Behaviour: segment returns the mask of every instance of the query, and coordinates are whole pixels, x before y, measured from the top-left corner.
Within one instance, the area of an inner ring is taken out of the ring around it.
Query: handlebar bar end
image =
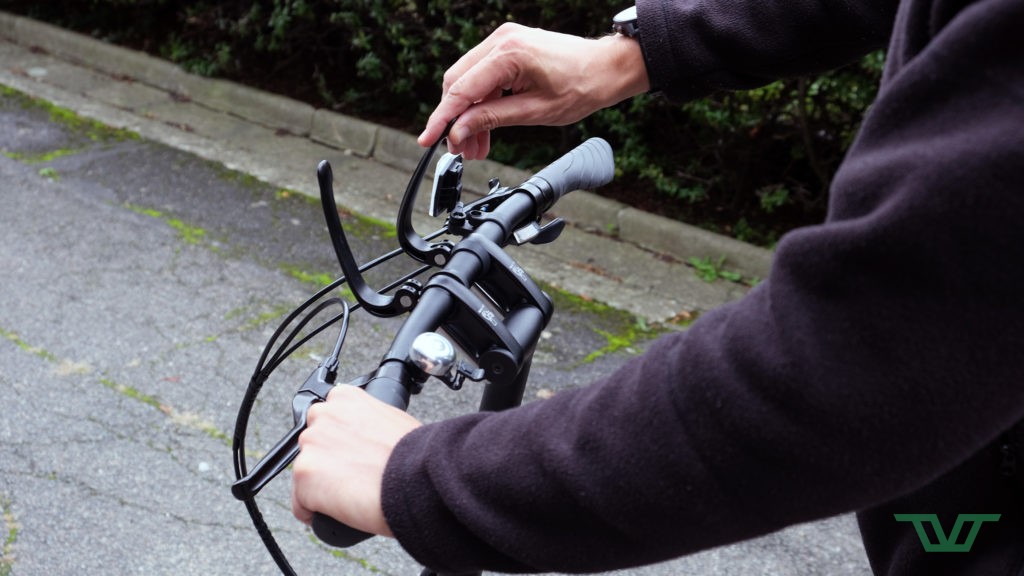
[[[544,209],[548,209],[563,196],[567,193],[579,189],[592,189],[606,184],[614,178],[614,159],[611,147],[603,138],[594,137],[589,139],[535,174],[527,182],[548,192]]]

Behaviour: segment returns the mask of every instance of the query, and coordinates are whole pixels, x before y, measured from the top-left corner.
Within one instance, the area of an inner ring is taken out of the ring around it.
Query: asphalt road
[[[242,507],[228,492],[233,477],[229,440],[241,396],[264,343],[282,316],[337,271],[318,205],[299,195],[280,190],[178,150],[55,115],[10,93],[0,99],[0,331],[0,575],[107,574],[278,574]],[[868,570],[852,520],[845,516],[628,574],[867,574]],[[626,331],[632,320],[625,314],[569,305],[554,317],[535,359],[528,402],[591,381],[643,348],[639,341],[627,349],[586,358],[608,344],[606,333]],[[270,524],[299,574],[418,574],[419,568],[392,540],[375,539],[341,553],[318,544],[289,514],[287,477],[272,484],[259,499]],[[258,406],[250,449],[265,450],[288,427],[290,396],[328,345],[321,342],[302,348],[267,385],[266,400]],[[396,323],[355,314],[342,368],[354,377],[372,368],[385,350]],[[474,410],[476,391],[452,392],[435,382],[412,401],[411,411],[426,422]],[[352,217],[348,218],[359,254],[376,254],[394,245],[386,228]]]

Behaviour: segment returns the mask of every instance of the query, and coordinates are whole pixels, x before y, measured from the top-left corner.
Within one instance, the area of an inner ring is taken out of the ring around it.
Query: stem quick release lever
[[[552,242],[557,239],[565,228],[565,221],[561,218],[557,218],[542,226],[535,221],[522,228],[514,232],[511,240],[513,244],[519,246],[528,243],[538,245]]]

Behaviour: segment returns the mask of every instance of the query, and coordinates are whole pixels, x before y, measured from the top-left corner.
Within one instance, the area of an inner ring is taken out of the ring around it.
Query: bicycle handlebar
[[[487,381],[480,410],[498,410],[520,404],[534,347],[553,310],[550,299],[502,249],[511,242],[545,243],[557,237],[564,222],[553,222],[539,229],[540,217],[569,191],[603,185],[614,177],[614,161],[610,145],[600,138],[591,138],[512,189],[495,186],[491,193],[454,213],[441,231],[460,235],[462,240],[444,249],[443,258],[431,258],[428,264],[442,266],[420,290],[417,282],[402,295],[409,302],[382,310],[408,314],[376,370],[348,384],[362,386],[372,397],[405,411],[410,398],[430,375],[412,362],[409,352],[417,336],[442,329],[475,359],[478,369],[461,365],[452,373],[436,376],[455,389],[466,379]],[[343,277],[322,290],[290,315],[267,344],[239,410],[233,447],[237,480],[231,491],[245,503],[269,551],[285,574],[295,574],[263,523],[254,499],[256,493],[298,454],[297,446],[277,455],[277,446],[253,468],[258,474],[245,470],[244,441],[249,413],[263,382],[278,363],[291,353],[293,332],[278,351],[268,358],[269,350],[287,325],[306,307],[347,280]],[[292,401],[296,425],[291,434],[296,438],[305,425],[305,411],[312,402],[322,401],[334,383],[334,371],[327,379],[321,365]],[[319,540],[336,547],[350,547],[373,536],[350,527],[322,513],[314,513],[312,528]],[[347,328],[348,308],[346,303],[341,335],[335,350],[335,361]],[[331,178],[329,170],[319,172],[322,196]],[[410,250],[404,247],[380,258],[378,262]],[[412,181],[403,203],[416,193]],[[299,323],[301,329],[325,303]],[[537,230],[532,236],[517,234],[532,227]],[[330,204],[333,212],[333,193],[327,188]],[[358,275],[359,270],[345,270],[347,276]],[[485,294],[484,299],[475,294],[475,286]],[[421,164],[433,153],[430,148]]]
[[[322,513],[314,513],[312,527],[314,534],[323,542],[334,547],[345,548],[353,546],[374,536],[374,534],[367,533],[353,528]]]
[[[514,191],[535,197],[533,203],[506,202],[496,207],[492,216],[495,220],[507,222],[510,226],[487,227],[482,225],[474,234],[482,234],[503,248],[509,241],[509,236],[529,219],[536,219],[567,193],[576,189],[597,187],[610,181],[614,175],[614,161],[610,145],[601,138],[591,138],[542,169]],[[418,306],[411,311],[384,361],[365,387],[369,394],[382,401],[403,410],[407,408],[410,373],[400,361],[389,367],[387,359],[401,357],[408,348],[407,338],[439,328],[451,303],[438,302],[428,306]],[[319,540],[336,547],[349,547],[365,540],[373,535],[352,528],[326,515],[315,513],[312,526]],[[472,287],[481,271],[478,266],[469,271],[460,270],[459,261],[454,258],[444,268],[445,273],[459,277],[463,285]],[[386,375],[380,372],[397,370],[397,374]],[[451,295],[445,294],[441,297],[451,299]]]

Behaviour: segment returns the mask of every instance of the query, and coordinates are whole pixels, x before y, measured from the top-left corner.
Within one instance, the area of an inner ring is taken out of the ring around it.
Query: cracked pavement
[[[70,125],[18,96],[0,95],[0,272],[0,505],[0,574],[278,574],[241,504],[230,497],[231,465],[230,439],[239,402],[264,343],[283,315],[318,289],[295,271],[328,276],[337,268],[318,204],[167,146]],[[856,528],[848,517],[785,531],[762,539],[627,573],[632,574],[867,574]],[[583,384],[613,369],[644,345],[580,362],[607,342],[598,330],[617,331],[628,316],[569,308],[557,313],[538,348],[527,401]],[[259,499],[267,520],[298,573],[418,575],[419,568],[393,540],[377,538],[338,554],[319,544],[290,515],[287,479],[272,482]],[[251,424],[250,451],[267,450],[289,426],[290,397],[330,344],[321,340],[304,347],[268,382]],[[386,348],[397,322],[354,314],[341,370],[354,377],[372,368]],[[472,388],[456,393],[430,381],[424,393],[413,398],[411,412],[428,421],[474,410],[478,396]],[[361,255],[373,255],[393,247],[386,230],[349,217],[345,224],[361,231],[353,241]]]

